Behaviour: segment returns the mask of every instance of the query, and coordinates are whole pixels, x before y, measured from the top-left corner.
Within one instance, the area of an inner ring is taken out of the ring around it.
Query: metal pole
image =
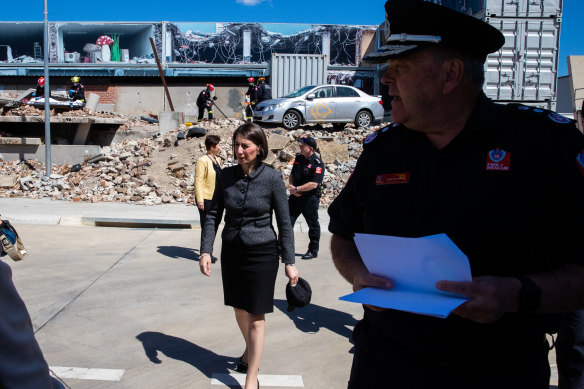
[[[48,21],[47,0],[44,0],[44,73],[45,82],[44,86],[45,110],[45,155],[46,175],[48,178],[51,174],[51,142],[50,119],[50,94],[49,71],[48,65],[49,59],[49,32]]]
[[[159,59],[155,45],[155,44],[152,38],[150,38],[150,41],[155,58],[159,71],[159,73],[161,77],[164,89],[169,103],[170,108],[174,113],[174,108],[169,92],[162,67]]]

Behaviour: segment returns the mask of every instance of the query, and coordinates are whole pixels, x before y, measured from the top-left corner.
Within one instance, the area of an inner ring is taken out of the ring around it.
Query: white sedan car
[[[286,129],[291,130],[305,123],[333,123],[337,128],[342,127],[347,123],[353,123],[358,127],[367,127],[375,121],[383,121],[384,113],[381,97],[375,97],[367,94],[354,87],[343,85],[321,85],[317,86],[307,86],[299,89],[282,98],[267,100],[256,105],[254,112],[254,121],[266,123],[281,123]]]

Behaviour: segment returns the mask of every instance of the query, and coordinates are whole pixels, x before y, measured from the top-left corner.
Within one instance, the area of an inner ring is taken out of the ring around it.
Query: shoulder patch
[[[372,142],[378,135],[378,132],[376,131],[367,136],[364,140],[364,144],[368,144]]]
[[[521,114],[527,115],[540,118],[545,119],[558,124],[568,124],[575,123],[575,121],[552,111],[539,108],[527,106],[522,104],[516,104],[508,104],[507,107],[513,112],[517,112]]]

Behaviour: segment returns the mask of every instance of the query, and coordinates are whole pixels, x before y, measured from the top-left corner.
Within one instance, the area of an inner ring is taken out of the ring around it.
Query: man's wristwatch
[[[298,192],[298,186],[295,186],[295,191]]]
[[[519,292],[518,299],[518,303],[517,312],[535,312],[539,309],[541,302],[541,291],[540,287],[535,284],[531,279],[525,276],[519,276],[515,277],[521,282],[521,288]]]

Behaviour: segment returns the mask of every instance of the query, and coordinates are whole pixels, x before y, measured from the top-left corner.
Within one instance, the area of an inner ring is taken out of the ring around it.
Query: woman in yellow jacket
[[[195,199],[199,211],[201,227],[203,226],[206,218],[206,214],[210,207],[213,196],[215,190],[216,180],[221,171],[221,167],[217,156],[221,150],[220,139],[217,135],[208,135],[205,140],[205,145],[207,154],[199,158],[196,163],[195,170]],[[222,214],[217,216],[215,224],[215,230],[217,230],[222,218]]]

